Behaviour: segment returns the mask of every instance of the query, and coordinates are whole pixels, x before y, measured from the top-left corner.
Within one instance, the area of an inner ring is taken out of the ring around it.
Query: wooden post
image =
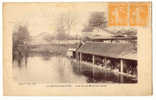
[[[123,73],[123,59],[121,59],[120,62],[120,72]]]
[[[120,83],[123,83],[124,81],[124,76],[122,75],[120,75]]]
[[[80,63],[82,60],[82,53],[80,53]]]
[[[92,61],[93,65],[92,69],[92,73],[93,83],[94,81],[94,69],[95,61],[95,57],[96,56],[92,55]]]
[[[76,54],[76,59],[78,62],[79,58],[78,60],[79,56],[77,51]]]
[[[104,59],[104,66],[107,67],[107,60],[105,56]]]
[[[82,53],[80,53],[79,64],[79,72],[81,72],[81,63],[80,63],[82,60]]]
[[[95,64],[95,56],[93,54],[92,59],[92,63]]]
[[[136,76],[137,81],[138,79],[138,72],[137,74],[138,70],[138,66],[136,64],[136,71],[135,69],[136,74],[135,72]]]

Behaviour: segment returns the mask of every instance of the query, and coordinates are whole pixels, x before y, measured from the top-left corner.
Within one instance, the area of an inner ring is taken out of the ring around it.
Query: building
[[[94,32],[91,34],[87,36],[89,36],[89,40],[84,43],[84,44],[77,48],[76,49],[75,54],[73,58],[82,63],[89,63],[96,66],[102,67],[105,69],[109,69],[120,73],[126,75],[131,76],[137,78],[137,41],[136,32],[130,31],[123,32],[119,32],[116,34],[111,32],[107,30],[104,30],[100,31]]]
[[[102,67],[106,69],[114,70],[122,74],[130,76],[137,78],[137,52],[136,43],[130,42],[129,41],[136,41],[137,38],[127,38],[121,37],[119,38],[113,37],[111,38],[99,38],[93,39],[92,41],[88,41],[84,44],[78,48],[74,51],[73,52],[73,58],[74,58],[80,62],[82,63],[85,62],[90,63],[94,65],[99,65],[97,66]],[[126,41],[128,42],[120,42],[122,41]],[[110,41],[112,42],[107,42]]]
[[[113,35],[115,36],[106,37],[98,36],[94,37],[90,37],[92,41],[98,42],[111,43],[130,43],[135,42],[136,44],[137,40],[137,37],[135,36],[129,36],[117,35]]]
[[[111,44],[98,42],[86,42],[81,48],[77,49],[77,53],[79,58],[77,59],[83,62],[88,62],[97,65],[101,65],[101,67],[109,68],[113,70],[117,70],[122,73],[127,73],[132,75],[137,76],[137,55],[136,49],[133,45],[129,43],[125,44],[118,43],[114,44],[115,43]]]

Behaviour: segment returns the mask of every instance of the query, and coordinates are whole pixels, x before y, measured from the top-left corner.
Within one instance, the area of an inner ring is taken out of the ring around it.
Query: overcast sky
[[[107,8],[106,3],[88,3],[66,4],[46,3],[40,3],[36,4],[30,3],[26,4],[22,3],[24,4],[10,4],[9,7],[6,8],[7,12],[8,13],[6,13],[9,25],[11,25],[12,29],[16,26],[16,25],[21,24],[27,25],[30,32],[30,35],[34,36],[39,34],[43,32],[47,32],[53,35],[55,35],[56,24],[58,20],[58,17],[63,13],[70,13],[75,19],[77,23],[73,28],[71,33],[73,34],[71,35],[81,34],[81,31],[85,24],[86,26],[88,21],[89,15],[90,13],[96,11],[104,11],[106,14]]]

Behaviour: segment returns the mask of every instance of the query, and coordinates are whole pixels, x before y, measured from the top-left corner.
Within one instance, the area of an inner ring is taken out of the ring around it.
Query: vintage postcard
[[[122,95],[126,96],[137,95],[152,95],[152,17],[151,19],[152,11],[152,2],[80,2],[38,3],[16,3],[8,2],[3,4],[3,64],[3,87],[5,96],[115,96]]]

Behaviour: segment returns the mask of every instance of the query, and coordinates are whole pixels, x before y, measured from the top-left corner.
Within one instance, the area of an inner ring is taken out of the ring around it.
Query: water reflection
[[[83,64],[80,65],[80,66],[76,63],[74,62],[72,63],[74,71],[74,72],[79,75],[83,75],[87,77],[87,83],[137,83],[137,80],[134,78],[126,76],[124,76],[118,73],[113,72],[110,70],[101,69],[97,68],[94,68],[90,66]],[[78,66],[80,67],[76,67],[77,66]]]
[[[36,57],[29,57],[28,60],[27,67],[23,67],[26,65],[22,64],[22,67],[18,67],[18,66],[17,62],[14,62],[14,66],[13,70],[14,74],[14,78],[18,81],[28,81],[43,82],[60,83],[86,83],[86,77],[82,76],[77,76],[79,75],[74,74],[70,60],[64,57],[50,57],[45,59],[45,57],[38,56]]]
[[[117,74],[113,73],[109,71],[95,71],[99,73],[94,73],[93,74],[92,69],[90,66],[82,65],[81,63],[81,68],[78,66],[80,65],[72,61],[73,60],[62,56],[51,56],[53,57],[47,56],[35,56],[33,57],[28,57],[27,60],[27,66],[24,62],[24,60],[21,64],[22,67],[19,67],[17,62],[15,61],[13,65],[14,66],[13,70],[14,74],[14,78],[18,81],[30,81],[41,82],[60,83],[126,83],[136,83],[136,80],[130,79],[132,78],[127,77]],[[94,70],[96,70],[95,68]]]

